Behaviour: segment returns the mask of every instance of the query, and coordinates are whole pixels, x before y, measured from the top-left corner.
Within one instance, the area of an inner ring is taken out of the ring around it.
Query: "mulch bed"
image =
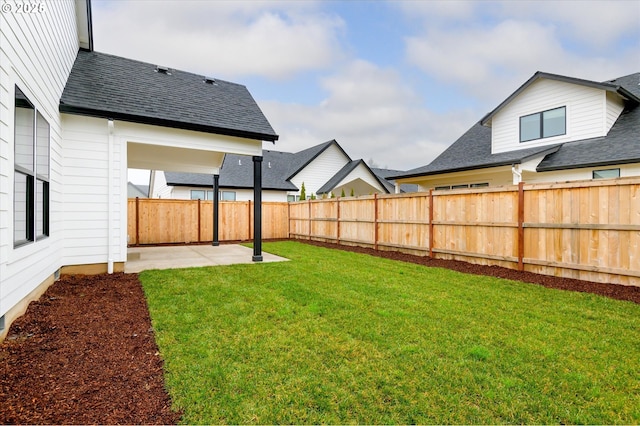
[[[66,276],[52,285],[38,301],[30,304],[26,314],[13,323],[5,340],[0,347],[0,361],[3,366],[0,382],[0,424],[176,424],[181,414],[171,411],[171,401],[164,387],[163,364],[158,352],[145,299],[137,274],[120,274],[88,276]]]
[[[0,362],[3,366],[0,382],[0,424],[176,424],[181,415],[171,410],[171,401],[164,387],[162,361],[159,355],[145,299],[137,274],[120,274],[64,277],[49,288],[39,301],[31,303],[25,315],[14,322],[5,341],[0,346]],[[560,289],[594,293],[613,298],[640,303],[640,287],[603,284],[516,271],[500,267],[477,265],[456,261],[433,259],[394,252],[385,252],[356,247],[339,246],[335,244],[304,241],[310,244],[436,267],[447,268],[467,273],[494,276]]]

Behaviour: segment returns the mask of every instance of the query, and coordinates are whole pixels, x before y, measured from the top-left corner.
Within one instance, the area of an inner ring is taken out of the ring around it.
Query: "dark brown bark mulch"
[[[573,291],[593,293],[615,299],[629,301],[640,304],[640,287],[612,284],[606,284],[552,276],[542,275],[529,272],[510,269],[497,266],[477,265],[465,262],[452,260],[434,259],[427,256],[418,256],[392,251],[378,251],[368,248],[341,245],[314,241],[296,240],[301,242],[318,246],[367,254],[385,258],[436,267],[445,268],[471,274],[491,276],[540,285],[551,288]]]
[[[181,416],[171,410],[171,401],[164,387],[162,363],[155,340],[145,299],[137,274],[121,274],[89,276],[68,276],[53,284],[39,300],[30,304],[26,314],[14,322],[7,337],[0,347],[0,362],[2,369],[0,380],[0,424],[175,424]]]

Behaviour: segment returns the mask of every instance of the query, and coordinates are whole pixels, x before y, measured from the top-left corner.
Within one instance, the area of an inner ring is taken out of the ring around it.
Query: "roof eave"
[[[535,171],[539,172],[558,171],[565,170],[587,168],[594,167],[598,167],[618,165],[627,164],[640,163],[640,158],[628,158],[630,159],[613,160],[594,162],[585,163],[576,165],[563,165],[542,167],[538,166]]]
[[[278,135],[245,131],[237,129],[222,128],[214,126],[210,126],[193,123],[182,122],[151,117],[146,117],[137,115],[78,107],[61,103],[59,106],[59,112],[77,115],[119,120],[136,123],[151,125],[216,134],[256,140],[275,142],[279,137]]]

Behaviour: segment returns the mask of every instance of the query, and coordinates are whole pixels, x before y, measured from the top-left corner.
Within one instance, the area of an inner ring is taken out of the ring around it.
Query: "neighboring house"
[[[276,141],[278,137],[245,86],[93,51],[90,0],[60,1],[40,3],[44,10],[37,13],[11,13],[11,2],[0,16],[0,71],[2,78],[0,97],[0,289],[0,340],[4,336],[11,322],[62,273],[97,273],[123,270],[127,255],[127,168],[135,168],[218,173],[225,154],[250,155],[259,169],[263,141]],[[259,234],[256,230],[258,245],[254,244],[254,260],[261,260]]]
[[[392,176],[400,183],[418,184],[421,191],[432,189],[449,189],[516,184],[520,182],[551,182],[632,176],[640,176],[640,72],[601,83],[547,73],[537,72],[509,97],[470,129],[428,165]]]
[[[355,196],[377,193],[389,193],[394,191],[394,183],[385,179],[388,175],[401,172],[382,169],[370,169],[363,160],[352,160],[334,139],[296,153],[263,150],[263,201],[298,201],[303,182],[307,198],[313,194],[319,197],[332,195],[340,196],[344,190],[345,195],[350,195],[352,191]],[[150,194],[152,198],[198,199],[213,199],[213,179],[211,175],[152,171]],[[227,154],[219,176],[220,200],[243,201],[253,200],[251,159],[247,156]],[[401,190],[408,192],[418,188],[414,185],[402,186]]]
[[[149,185],[138,185],[128,182],[127,187],[127,194],[128,198],[148,198],[149,189]]]

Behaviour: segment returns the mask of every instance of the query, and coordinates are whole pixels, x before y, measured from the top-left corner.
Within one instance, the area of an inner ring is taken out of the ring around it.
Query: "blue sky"
[[[297,151],[335,138],[353,159],[362,158],[384,167],[406,170],[427,164],[538,70],[597,81],[602,81],[640,71],[640,1],[325,1],[93,1],[94,46],[96,50],[237,82],[246,85],[281,138],[275,145],[265,144],[266,149]]]

